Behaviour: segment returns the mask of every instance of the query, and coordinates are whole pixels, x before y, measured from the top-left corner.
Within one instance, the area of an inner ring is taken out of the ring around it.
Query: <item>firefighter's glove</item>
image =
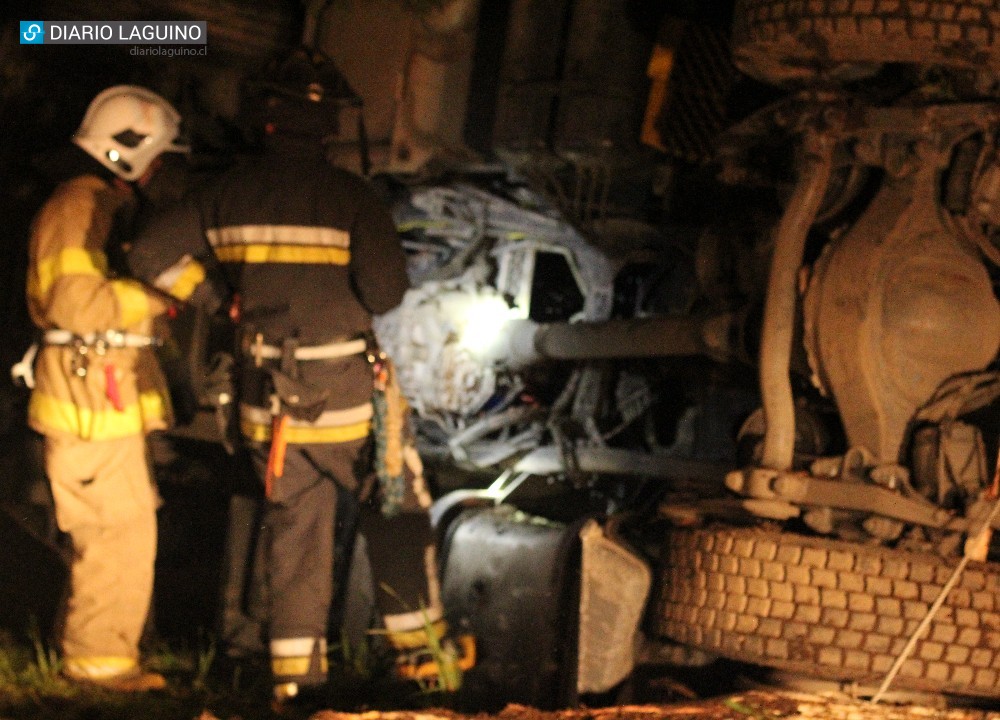
[[[215,283],[207,281],[199,284],[186,302],[190,304],[201,308],[210,316],[215,315],[228,300],[226,294],[219,290]]]

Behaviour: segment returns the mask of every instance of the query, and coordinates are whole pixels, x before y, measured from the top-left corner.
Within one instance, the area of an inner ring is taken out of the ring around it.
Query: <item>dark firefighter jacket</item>
[[[319,152],[299,151],[292,140],[283,148],[279,137],[271,151],[236,166],[204,191],[153,221],[134,241],[129,261],[134,273],[177,298],[212,308],[230,292],[239,296],[241,375],[240,429],[246,438],[263,443],[270,439],[276,370],[282,379],[290,376],[298,385],[282,392],[282,409],[300,399],[305,404],[319,402],[320,416],[292,413],[286,436],[288,443],[334,443],[355,440],[369,435],[371,418],[372,372],[363,351],[339,358],[288,361],[296,351],[355,340],[370,333],[372,315],[384,313],[397,306],[408,286],[404,256],[390,214],[366,180],[329,165]],[[213,275],[219,266],[227,289],[221,290]]]
[[[112,234],[119,211],[131,198],[131,192],[93,174],[83,174],[60,184],[32,222],[26,302],[33,322],[43,330],[60,330],[76,339],[72,342],[44,343],[35,365],[36,384],[29,401],[29,425],[45,435],[67,435],[93,441],[116,439],[166,428],[172,420],[165,381],[152,350],[144,347],[118,347],[83,341],[111,331],[141,336],[150,334],[152,318],[165,310],[168,304],[134,280],[113,278],[109,268],[107,243]]]

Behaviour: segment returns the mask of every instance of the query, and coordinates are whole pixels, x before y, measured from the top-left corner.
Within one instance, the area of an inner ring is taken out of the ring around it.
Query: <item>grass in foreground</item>
[[[19,640],[7,635],[0,635],[0,720],[45,720],[57,718],[71,720],[130,720],[140,718],[144,720],[193,720],[206,712],[223,719],[238,716],[244,720],[255,720],[275,717],[268,705],[267,685],[260,682],[256,688],[245,682],[233,688],[231,677],[223,677],[221,668],[215,663],[214,649],[210,644],[198,649],[173,649],[164,647],[148,655],[147,662],[149,669],[161,672],[167,677],[169,685],[165,691],[134,695],[122,694],[66,681],[59,673],[60,664],[56,654],[37,639]]]
[[[161,645],[145,655],[145,666],[162,674],[168,679],[168,689],[156,692],[128,695],[69,682],[61,677],[59,659],[47,644],[36,638],[18,639],[0,632],[0,720],[210,720],[215,717],[221,720],[304,720],[319,709],[354,711],[369,709],[396,709],[447,705],[447,698],[383,684],[371,672],[359,655],[360,648],[345,654],[345,664],[332,666],[330,687],[322,696],[300,706],[286,708],[279,714],[271,707],[269,678],[265,663],[236,663],[218,655],[210,638],[200,641],[197,647]]]

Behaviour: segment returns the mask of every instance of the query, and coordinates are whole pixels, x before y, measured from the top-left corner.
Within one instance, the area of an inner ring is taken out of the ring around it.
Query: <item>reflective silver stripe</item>
[[[316,643],[319,643],[320,652],[321,656],[326,654],[327,644],[325,638],[303,637],[297,637],[295,638],[286,638],[274,639],[269,641],[269,647],[271,655],[275,657],[292,657],[311,656]]]
[[[331,359],[364,353],[367,348],[367,343],[363,338],[349,341],[329,343],[321,345],[298,347],[294,353],[294,358],[298,360],[318,360]],[[248,355],[265,359],[277,359],[282,357],[282,348],[272,345],[263,344],[247,346],[246,351]]]
[[[403,613],[384,615],[382,617],[387,632],[406,632],[425,628],[429,624],[436,622],[443,617],[443,611],[441,605],[433,605],[425,609]]]
[[[373,417],[373,408],[370,402],[347,409],[324,411],[315,422],[310,422],[289,418],[289,424],[293,427],[333,427],[350,425],[369,420]],[[271,409],[243,404],[240,409],[241,420],[256,425],[269,425],[273,417]]]
[[[162,341],[158,337],[113,330],[97,333],[90,333],[79,335],[63,329],[50,329],[45,331],[43,337],[45,344],[52,345],[74,345],[79,344],[89,346],[103,345],[116,348],[141,348],[161,345]]]
[[[321,246],[348,249],[350,245],[350,235],[348,231],[329,227],[289,225],[242,225],[208,229],[205,234],[213,248],[230,245],[253,244],[271,244]]]

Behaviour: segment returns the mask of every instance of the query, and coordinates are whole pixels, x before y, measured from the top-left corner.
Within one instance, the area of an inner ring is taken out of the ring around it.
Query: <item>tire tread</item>
[[[834,679],[875,682],[889,668],[940,592],[956,563],[933,556],[752,528],[720,528],[672,531],[668,539],[654,624],[661,636],[733,659]],[[897,685],[911,689],[986,697],[1000,697],[1000,614],[995,591],[1000,581],[1000,563],[971,563],[900,671]]]

